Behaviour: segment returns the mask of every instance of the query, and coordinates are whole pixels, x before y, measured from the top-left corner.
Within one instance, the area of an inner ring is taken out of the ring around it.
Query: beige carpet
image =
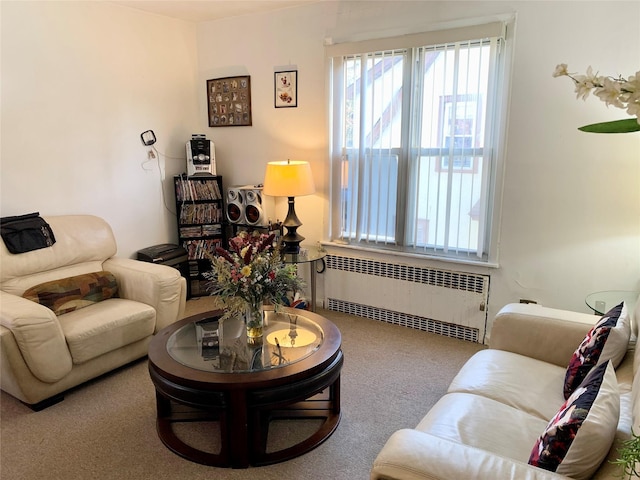
[[[214,468],[189,462],[169,451],[157,437],[155,429],[155,396],[144,359],[68,392],[63,402],[36,413],[2,391],[0,400],[0,479],[5,480],[49,479],[54,480],[151,479],[155,480],[246,479],[343,479],[348,480],[367,479],[373,461],[391,433],[400,428],[413,427],[445,391],[452,378],[466,359],[483,347],[471,343],[335,312],[319,311],[337,325],[342,333],[345,359],[341,382],[342,420],[334,434],[321,446],[301,457],[277,465],[239,470]],[[211,298],[200,298],[188,301],[188,314],[209,310],[212,304]]]

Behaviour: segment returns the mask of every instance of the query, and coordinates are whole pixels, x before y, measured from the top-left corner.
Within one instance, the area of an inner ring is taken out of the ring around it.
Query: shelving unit
[[[222,193],[223,189],[221,176],[188,176],[184,174],[174,176],[174,181],[177,217],[179,242],[187,251],[189,268],[188,289],[188,297],[207,295],[206,285],[207,281],[203,276],[204,272],[211,270],[211,262],[208,255],[215,255],[215,247],[225,247],[224,209]]]

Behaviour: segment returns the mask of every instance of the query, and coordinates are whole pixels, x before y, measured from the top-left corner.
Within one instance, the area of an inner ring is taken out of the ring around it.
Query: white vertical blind
[[[335,208],[332,217],[332,238],[351,243],[392,247],[420,253],[484,257],[491,192],[491,169],[495,135],[494,122],[500,39],[497,35],[490,38],[466,38],[441,44],[336,55],[333,59],[333,121],[340,124],[339,133],[332,136]],[[355,47],[374,45],[366,42],[332,47],[327,52],[351,52]]]
[[[343,188],[342,194],[340,238],[361,241],[376,244],[396,244],[396,234],[399,158],[398,152],[401,139],[401,124],[405,51],[392,51],[350,56],[342,59],[344,75],[343,82],[346,87],[344,93],[345,116],[343,124],[343,144],[341,150],[340,184]]]
[[[413,130],[411,149],[420,152],[417,159],[417,174],[414,178],[417,203],[417,208],[409,213],[409,223],[416,225],[406,240],[413,248],[428,253],[483,254],[485,228],[480,226],[481,220],[486,218],[487,198],[484,194],[487,165],[485,126],[489,93],[488,74],[492,66],[490,54],[492,47],[491,40],[470,41],[418,49],[420,73],[415,76],[417,86],[413,104],[422,106],[418,118],[422,119]]]

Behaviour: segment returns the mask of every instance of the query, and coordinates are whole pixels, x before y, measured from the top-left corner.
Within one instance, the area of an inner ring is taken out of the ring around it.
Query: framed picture
[[[207,80],[208,115],[210,127],[248,126],[252,126],[251,101],[250,76],[236,76]]]
[[[274,88],[275,96],[275,108],[297,107],[297,70],[292,71],[287,71],[275,72]]]

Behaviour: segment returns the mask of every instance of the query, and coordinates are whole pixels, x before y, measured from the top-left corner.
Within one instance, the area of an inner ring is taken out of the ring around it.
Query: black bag
[[[44,219],[39,216],[39,212],[24,215],[7,217],[0,218],[0,233],[10,253],[14,254],[27,252],[52,246],[55,242],[55,238],[52,230],[50,226]]]

